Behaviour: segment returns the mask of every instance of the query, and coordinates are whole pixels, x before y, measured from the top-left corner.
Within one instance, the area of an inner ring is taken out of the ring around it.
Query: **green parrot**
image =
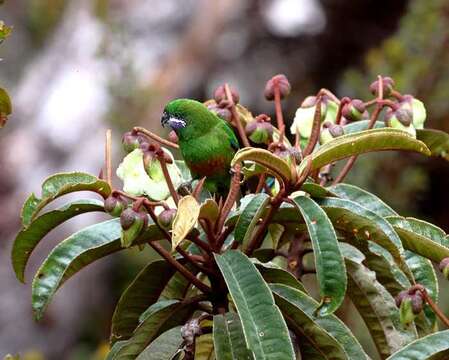
[[[163,127],[167,126],[174,130],[178,137],[178,142],[182,156],[194,179],[199,179],[206,176],[204,187],[212,193],[217,193],[221,195],[225,195],[229,188],[231,174],[230,173],[230,163],[239,147],[239,142],[232,129],[228,123],[209,110],[201,103],[197,101],[189,99],[177,99],[168,103],[165,108],[161,119],[161,123]]]

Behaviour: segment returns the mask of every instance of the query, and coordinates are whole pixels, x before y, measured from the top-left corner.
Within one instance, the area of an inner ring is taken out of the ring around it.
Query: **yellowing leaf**
[[[188,195],[179,200],[177,212],[173,222],[172,239],[172,245],[173,251],[181,243],[192,229],[197,221],[200,213],[200,206],[194,197],[190,195]]]
[[[218,218],[219,216],[219,209],[217,204],[214,200],[210,199],[206,199],[206,201],[202,204],[200,209],[199,218],[203,218],[207,220],[213,225]]]

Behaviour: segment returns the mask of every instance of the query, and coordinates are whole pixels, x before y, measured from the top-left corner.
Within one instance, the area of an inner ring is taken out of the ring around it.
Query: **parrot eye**
[[[168,121],[167,122],[170,127],[174,130],[177,130],[185,127],[186,126],[186,122],[185,120],[174,117],[169,117]]]

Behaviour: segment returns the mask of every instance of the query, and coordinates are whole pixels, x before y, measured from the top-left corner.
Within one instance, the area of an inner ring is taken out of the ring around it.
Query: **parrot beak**
[[[171,116],[166,112],[164,111],[161,119],[161,123],[163,127],[169,127],[176,131],[177,130],[185,127],[186,125],[186,121],[180,118],[175,117]]]

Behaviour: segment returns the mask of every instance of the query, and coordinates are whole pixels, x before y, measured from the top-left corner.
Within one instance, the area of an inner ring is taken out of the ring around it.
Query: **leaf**
[[[411,226],[410,218],[396,217],[388,217],[387,219],[393,226],[400,238],[405,248],[434,262],[438,263],[443,259],[449,256],[449,248],[441,244],[440,241],[445,242],[442,244],[446,244],[446,239],[443,237],[435,237],[430,238],[424,235],[424,230],[419,230],[420,226],[424,227],[424,223],[423,221],[419,227],[415,218]],[[430,231],[431,227],[425,226],[426,231]],[[436,235],[436,232],[432,233]]]
[[[400,238],[388,221],[377,215],[373,212],[365,208],[350,200],[335,198],[326,198],[318,200],[318,202],[331,220],[336,229],[353,234],[359,242],[361,242],[366,247],[366,240],[372,240],[389,251],[402,270],[408,275],[409,270],[406,266],[405,261],[403,257],[404,251]]]
[[[5,89],[1,88],[0,89],[0,128],[4,127],[8,119],[8,115],[10,115],[12,111],[12,106],[11,101],[9,95]],[[1,34],[0,36],[0,43],[1,41]]]
[[[426,144],[426,145],[430,150],[432,156],[441,157],[449,162],[449,134],[443,131],[431,129],[417,129],[416,131],[417,135],[417,139],[421,141]]]
[[[427,336],[416,340],[412,342],[392,355],[386,360],[408,360],[412,359],[417,360],[422,360],[429,359],[433,355],[435,355],[443,351],[449,350],[449,330],[445,330]]]
[[[308,193],[313,198],[321,198],[331,196],[335,196],[337,195],[330,191],[330,187],[326,188],[316,183],[312,182],[306,182],[301,186],[301,190]]]
[[[259,262],[258,260],[252,259],[257,269],[261,274],[264,279],[267,283],[272,284],[276,283],[286,285],[293,288],[297,289],[307,294],[307,291],[299,280],[289,272],[280,268],[276,265],[270,262],[264,263]]]
[[[276,177],[285,183],[289,183],[292,178],[292,173],[290,167],[286,161],[275,155],[269,151],[264,149],[258,148],[247,147],[239,150],[235,155],[231,163],[231,167],[238,163],[245,161],[252,161],[263,166],[267,168],[269,173]]]
[[[111,339],[112,344],[119,340],[125,340],[131,337],[133,332],[137,326],[139,317],[148,307],[157,301],[160,295],[175,272],[166,260],[155,260],[147,265],[139,272],[135,278],[122,294],[117,304],[112,318]]]
[[[395,304],[395,300],[376,279],[375,273],[366,268],[358,259],[346,257],[345,259],[349,277],[348,288],[348,293],[350,298],[365,322],[376,346],[382,358],[387,357],[414,339],[416,335],[412,327],[408,330],[400,323],[399,316],[399,311]]]
[[[256,359],[274,359],[278,360],[289,359],[295,359],[292,345],[290,341],[287,327],[279,309],[274,302],[273,295],[260,274],[248,258],[242,252],[230,250],[220,255],[215,254],[215,258],[227,285],[231,297],[240,317],[242,324],[246,342],[248,347],[254,354]]]
[[[142,351],[135,360],[170,360],[179,352],[183,342],[183,339],[181,335],[181,326],[177,326],[163,333],[159,336]]]
[[[187,195],[180,199],[178,205],[178,209],[176,213],[175,217],[173,221],[172,232],[172,249],[175,250],[178,245],[182,242],[192,229],[197,221],[200,213],[200,206],[194,197],[190,195]]]
[[[213,318],[213,340],[215,351],[215,356],[216,360],[242,360],[253,359],[252,353],[247,349],[240,319],[236,313],[229,312],[223,315],[215,315]]]
[[[367,355],[355,337],[342,321],[332,314],[324,317],[316,316],[315,311],[318,304],[315,300],[306,294],[298,290],[285,285],[277,284],[269,285],[275,296],[276,302],[286,318],[291,328],[304,335],[311,344],[317,349],[324,359],[352,359],[356,360],[369,359]]]
[[[303,196],[298,196],[293,199],[306,223],[308,232],[312,243],[315,262],[317,279],[320,291],[321,301],[318,311],[320,315],[324,316],[332,313],[339,308],[345,296],[347,280],[345,267],[343,258],[338,245],[336,234],[331,222],[321,207],[310,198]]]
[[[194,359],[197,360],[212,360],[214,357],[214,349],[213,338],[212,334],[208,333],[210,334],[205,334],[195,338],[195,352]]]
[[[405,131],[389,128],[382,128],[363,131],[349,134],[338,137],[320,147],[318,150],[304,158],[299,167],[299,174],[307,167],[308,159],[312,160],[311,171],[319,169],[324,166],[333,162],[352,156],[368,152],[390,150],[398,150],[419,152],[430,157],[430,151],[424,143],[414,138]]]
[[[219,209],[217,203],[213,200],[211,199],[207,199],[203,204],[202,202],[200,209],[199,218],[205,219],[209,221],[213,225],[218,218],[219,216]]]
[[[42,185],[42,198],[38,198],[33,194],[26,200],[21,212],[22,223],[24,227],[29,226],[41,209],[55,199],[67,193],[79,191],[93,191],[105,198],[111,193],[111,189],[108,183],[90,174],[79,172],[73,172],[69,173],[61,173],[53,175],[46,179]]]
[[[234,238],[238,243],[243,244],[243,248],[246,248],[250,239],[253,237],[254,229],[260,218],[262,213],[270,202],[270,196],[264,193],[260,193],[255,195],[244,209],[238,219],[235,228],[234,234]]]
[[[395,211],[376,196],[360,188],[353,185],[341,183],[329,187],[327,189],[339,197],[347,199],[355,202],[373,212],[382,217],[398,215]]]
[[[103,222],[85,228],[75,233],[57,245],[48,256],[37,272],[32,285],[32,299],[34,315],[37,320],[41,318],[45,309],[58,288],[68,279],[80,270],[89,264],[105,256],[122,249],[120,242],[121,227],[119,219],[114,219]],[[142,243],[149,240],[163,239],[163,236],[156,225],[150,224],[138,243]]]
[[[50,211],[36,218],[30,225],[19,232],[14,242],[12,250],[12,262],[14,270],[19,281],[24,282],[24,273],[29,258],[32,252],[42,239],[46,235],[54,228],[67,220],[80,214],[96,211],[104,211],[103,202],[98,200],[86,199],[69,203],[55,210]]]
[[[268,231],[267,236],[269,236],[269,240],[271,241],[272,247],[273,249],[277,249],[280,241],[284,233],[285,229],[283,225],[275,223],[272,223],[268,225]]]
[[[161,334],[170,329],[184,323],[194,311],[194,306],[188,303],[184,303],[176,300],[164,300],[150,306],[144,314],[145,315],[138,326],[135,330],[132,337],[124,344],[113,358],[115,360],[133,360],[155,339]]]
[[[368,125],[370,121],[371,120],[359,120],[361,121],[356,121],[343,126],[344,134],[348,134],[362,131],[368,129]],[[373,127],[373,128],[377,129],[378,128],[385,128],[385,122],[381,121],[376,121]]]

